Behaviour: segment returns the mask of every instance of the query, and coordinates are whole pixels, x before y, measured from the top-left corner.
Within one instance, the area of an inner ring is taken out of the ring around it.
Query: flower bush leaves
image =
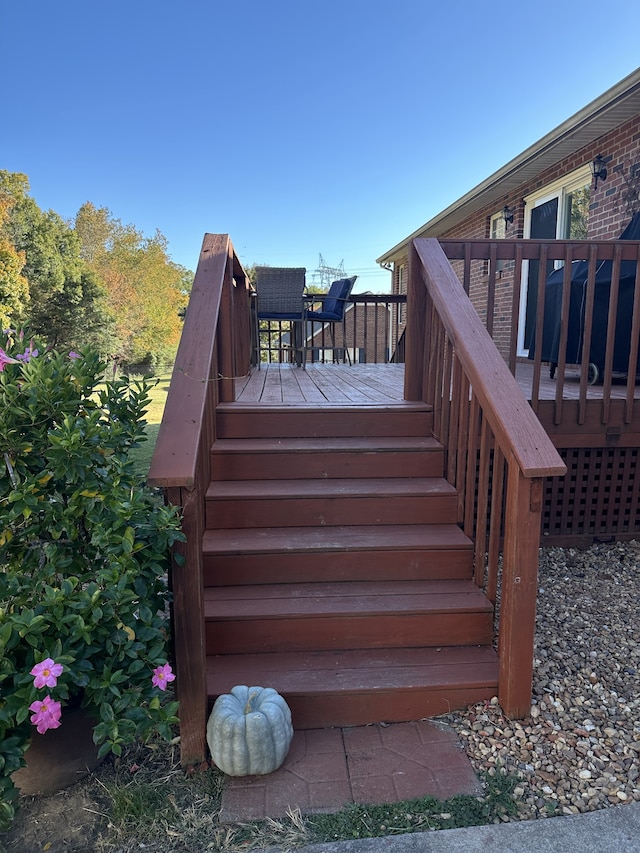
[[[155,732],[171,738],[171,726],[176,722],[177,703],[161,698],[155,672],[160,668],[168,682],[168,580],[172,545],[181,538],[178,512],[135,477],[128,451],[144,439],[144,413],[150,385],[125,378],[104,382],[107,367],[95,353],[47,353],[30,340],[27,358],[19,359],[15,339],[10,338],[0,347],[3,368],[0,372],[0,827],[11,821],[16,793],[10,775],[20,766],[34,729],[29,720],[29,706],[41,700],[33,678],[41,663],[55,664],[55,698],[63,705],[60,721],[64,726],[64,705],[80,701],[96,719],[94,738],[102,754],[121,752],[122,745]]]

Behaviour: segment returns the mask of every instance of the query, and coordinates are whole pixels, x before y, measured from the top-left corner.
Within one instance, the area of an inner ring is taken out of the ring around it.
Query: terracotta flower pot
[[[93,742],[92,736],[95,720],[87,715],[85,708],[64,708],[61,726],[57,729],[51,729],[42,734],[37,733],[35,726],[31,743],[25,755],[26,766],[12,774],[12,778],[22,795],[48,795],[71,785],[85,777],[103,761],[97,757],[98,748]]]

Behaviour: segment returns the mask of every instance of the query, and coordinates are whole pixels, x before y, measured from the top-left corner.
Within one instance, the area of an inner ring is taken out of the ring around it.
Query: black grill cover
[[[613,363],[613,371],[626,373],[628,369],[636,269],[636,261],[623,261],[621,265]],[[570,364],[581,364],[582,353],[588,270],[588,261],[576,261],[572,264],[567,345],[565,363]],[[600,372],[604,369],[611,280],[613,262],[607,260],[599,263],[596,271],[593,318],[589,362],[595,364]],[[561,315],[564,269],[560,268],[549,274],[545,283],[545,296],[542,350],[542,361],[557,365],[561,326]],[[634,216],[618,239],[640,240],[640,211]],[[534,358],[535,345],[529,349],[529,358]]]

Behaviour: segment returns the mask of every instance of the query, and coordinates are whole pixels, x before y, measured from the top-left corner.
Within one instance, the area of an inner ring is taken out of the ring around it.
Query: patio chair
[[[294,356],[301,348],[301,341],[305,312],[304,294],[306,268],[285,268],[256,266],[255,288],[257,301],[255,314],[256,320],[256,349],[258,369],[261,363],[261,350],[260,321],[287,322],[291,324],[290,331],[284,334],[280,326],[278,334],[278,349],[282,350],[284,340]],[[269,355],[273,348],[271,344],[271,329],[267,334]],[[299,363],[299,354],[295,361]]]
[[[303,348],[303,366],[306,365],[307,350],[311,351],[313,360],[313,350],[330,349],[334,352],[334,360],[336,350],[343,350],[346,358],[351,366],[351,355],[344,339],[342,347],[336,346],[335,335],[335,325],[343,322],[348,301],[357,276],[348,277],[333,282],[323,300],[321,309],[317,311],[307,310],[306,315],[305,338]],[[314,345],[315,330],[314,325],[316,321],[328,327],[331,338],[331,346],[319,345]]]

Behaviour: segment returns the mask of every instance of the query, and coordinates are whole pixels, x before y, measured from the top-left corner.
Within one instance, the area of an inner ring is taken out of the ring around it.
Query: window
[[[535,238],[537,229],[535,210],[554,201],[557,206],[550,226],[556,239],[583,239],[587,236],[590,192],[592,178],[589,166],[585,166],[560,180],[525,198],[525,236]]]
[[[563,227],[566,239],[571,239],[580,240],[587,239],[588,229],[588,217],[590,197],[590,181],[587,185],[578,187],[574,189],[566,194],[565,214],[565,221]]]
[[[525,198],[525,236],[534,239],[585,239],[587,235],[591,180],[591,168],[587,165]],[[518,335],[518,355],[526,356],[532,343],[535,326],[538,280],[538,261],[523,263],[522,286]],[[547,272],[563,264],[549,262]]]
[[[504,219],[502,211],[501,212],[493,215],[490,222],[490,239],[504,239],[506,236],[506,223]]]
[[[490,222],[490,239],[506,239],[506,224],[502,210],[492,216]],[[496,263],[496,273],[500,274],[505,267],[507,262],[503,260],[498,260]],[[490,274],[490,262],[487,262],[487,274]]]
[[[406,295],[407,291],[407,278],[408,270],[405,265],[401,265],[398,269],[398,294],[402,295]],[[406,306],[404,303],[398,305],[398,322],[400,326],[406,323]]]

